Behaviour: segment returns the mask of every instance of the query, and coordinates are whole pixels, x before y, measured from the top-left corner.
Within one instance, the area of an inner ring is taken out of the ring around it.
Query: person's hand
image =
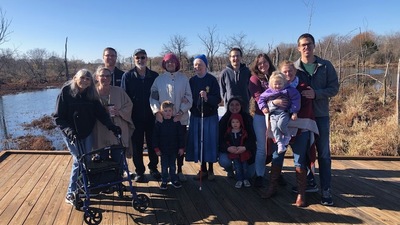
[[[268,108],[263,108],[262,111],[265,115],[269,113],[269,112]]]
[[[298,118],[297,113],[293,113],[291,117],[292,120],[296,120]]]
[[[228,152],[235,154],[237,151],[237,147],[235,146],[229,146],[227,149]]]
[[[122,132],[120,127],[115,125],[114,125],[110,127],[110,129],[114,134],[114,135],[118,137],[120,135],[121,135]]]
[[[159,148],[156,148],[154,149],[157,156],[161,156],[161,152]]]
[[[76,138],[77,134],[77,133],[74,129],[70,128],[66,128],[64,132],[66,136],[69,140],[74,140]]]
[[[111,108],[113,109],[109,109],[109,114],[113,116],[112,117],[116,116],[120,116],[120,114],[119,110],[115,109],[115,107]]]
[[[178,152],[179,155],[182,156],[183,156],[184,152],[184,148],[180,148]]]
[[[184,96],[183,96],[181,100],[181,102],[185,104],[189,103],[188,99]]]
[[[180,110],[174,117],[174,122],[176,122],[180,121],[184,113]]]
[[[314,89],[313,89],[309,86],[308,85],[307,90],[303,90],[301,93],[301,95],[308,99],[315,99],[315,93]]]
[[[207,94],[207,92],[203,90],[201,92],[200,90],[200,94],[199,92],[201,98],[203,98],[206,103],[208,99]]]
[[[281,108],[285,108],[287,107],[289,102],[287,101],[289,100],[285,99],[277,98],[279,99],[274,99],[272,102],[273,104]]]
[[[238,153],[236,154],[240,154],[246,151],[246,148],[243,146],[238,146],[237,149],[238,149]]]
[[[157,121],[161,123],[163,122],[163,117],[161,113],[159,112],[158,111],[155,115]]]

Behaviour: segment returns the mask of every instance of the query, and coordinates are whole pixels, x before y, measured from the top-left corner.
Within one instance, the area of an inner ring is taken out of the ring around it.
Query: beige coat
[[[109,103],[114,104],[116,110],[119,110],[120,116],[116,116],[112,118],[115,125],[119,126],[122,131],[121,139],[123,144],[127,149],[126,156],[131,159],[132,155],[132,150],[131,137],[135,128],[131,118],[132,110],[133,105],[129,97],[123,89],[115,86],[110,86],[110,98]],[[116,144],[119,144],[118,140],[113,133],[113,132],[108,130],[104,125],[97,121],[93,131],[94,142],[93,143],[93,148],[97,149]]]

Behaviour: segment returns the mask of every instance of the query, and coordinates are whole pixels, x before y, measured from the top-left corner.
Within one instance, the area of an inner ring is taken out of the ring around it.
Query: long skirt
[[[186,161],[190,161],[199,162],[197,161],[206,162],[217,162],[218,142],[218,128],[219,130],[218,121],[218,115],[212,115],[214,116],[204,117],[203,120],[203,137],[201,137],[202,121],[200,117],[191,116],[190,121],[186,149]],[[203,157],[201,157],[201,152],[203,152]],[[203,141],[203,145],[201,145],[201,141]]]

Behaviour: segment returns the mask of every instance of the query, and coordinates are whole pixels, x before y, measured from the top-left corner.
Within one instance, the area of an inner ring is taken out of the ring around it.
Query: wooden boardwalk
[[[123,225],[130,224],[291,224],[400,224],[400,158],[349,158],[341,157],[333,159],[333,194],[335,205],[331,207],[326,207],[319,204],[319,193],[313,193],[307,194],[308,208],[298,208],[292,205],[296,197],[290,190],[295,181],[291,158],[285,159],[284,176],[289,184],[280,189],[278,195],[269,200],[261,199],[259,195],[260,190],[252,188],[234,189],[235,180],[226,177],[226,173],[216,164],[215,173],[218,177],[213,181],[202,181],[202,191],[199,190],[199,182],[192,179],[199,168],[199,164],[185,162],[184,171],[188,178],[181,189],[176,189],[171,186],[165,191],[159,190],[159,182],[151,180],[147,183],[137,185],[137,192],[147,194],[150,198],[150,205],[146,212],[141,213],[133,209],[130,201],[118,198],[116,194],[100,195],[97,199],[93,198],[92,207],[100,209],[103,217],[101,224]],[[40,224],[74,225],[79,224],[85,224],[83,220],[83,212],[75,210],[71,205],[65,203],[64,199],[70,173],[72,158],[67,151],[1,151],[0,156],[0,224],[25,224],[29,225]],[[130,169],[134,167],[130,161]]]

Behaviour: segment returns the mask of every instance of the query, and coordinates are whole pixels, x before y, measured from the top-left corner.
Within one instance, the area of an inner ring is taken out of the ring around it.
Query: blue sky
[[[310,31],[317,40],[332,34],[346,35],[350,33],[354,35],[361,31],[371,30],[380,36],[399,32],[400,16],[399,17],[400,1],[396,0],[386,0],[382,2],[374,0],[258,0],[204,0],[200,1],[184,0],[116,0],[112,1],[94,0],[1,0],[0,6],[6,14],[6,19],[11,20],[9,41],[1,45],[0,48],[7,48],[16,49],[21,53],[36,48],[43,48],[50,52],[54,52],[62,56],[64,52],[65,37],[68,37],[68,59],[81,59],[89,62],[102,58],[102,50],[108,46],[114,47],[124,57],[130,56],[136,48],[145,48],[150,58],[161,54],[163,45],[168,43],[172,35],[180,35],[187,38],[189,45],[186,49],[190,55],[206,53],[198,36],[206,34],[208,27],[216,26],[218,36],[222,39],[241,33],[246,34],[246,41],[255,43],[258,48],[266,50],[268,45],[276,46],[281,43],[295,43],[299,35],[308,31],[310,11],[313,8]],[[307,2],[313,3],[313,7],[306,7]]]

